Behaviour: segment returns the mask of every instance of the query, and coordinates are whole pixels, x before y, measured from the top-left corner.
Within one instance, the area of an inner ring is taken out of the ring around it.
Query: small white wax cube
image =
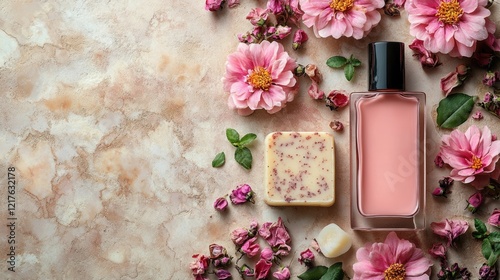
[[[349,235],[337,225],[335,223],[331,223],[323,228],[320,232],[316,239],[322,253],[325,257],[332,258],[339,256],[343,254],[349,250],[352,245],[352,241]]]

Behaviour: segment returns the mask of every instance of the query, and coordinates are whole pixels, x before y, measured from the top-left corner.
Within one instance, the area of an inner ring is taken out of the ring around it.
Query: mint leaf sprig
[[[351,54],[350,58],[348,58],[341,56],[333,56],[328,59],[326,63],[329,67],[334,68],[344,68],[344,74],[347,80],[351,81],[354,75],[355,71],[355,67],[357,67],[361,65],[361,61],[356,58]]]
[[[226,131],[226,137],[231,144],[236,148],[234,156],[235,160],[242,166],[246,169],[251,169],[253,158],[250,150],[247,146],[255,140],[257,136],[253,133],[249,133],[240,138],[240,135],[235,129],[229,128]],[[225,155],[223,151],[215,156],[212,162],[212,167],[219,167],[223,165],[225,161]]]
[[[487,265],[491,267],[495,265],[497,261],[500,257],[500,232],[497,231],[488,233],[485,223],[478,219],[474,219],[475,231],[472,232],[472,236],[477,239],[483,239],[482,248],[482,253],[487,261]]]

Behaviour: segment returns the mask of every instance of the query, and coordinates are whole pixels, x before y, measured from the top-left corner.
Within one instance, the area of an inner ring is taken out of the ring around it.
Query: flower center
[[[386,280],[404,280],[406,275],[406,272],[403,264],[399,263],[396,263],[392,264],[384,271],[385,279]]]
[[[464,12],[459,3],[458,0],[451,0],[447,1],[441,1],[435,15],[439,20],[440,21],[446,24],[450,24],[451,25],[456,24]]]
[[[263,90],[268,90],[272,83],[272,78],[269,72],[264,68],[260,66],[258,66],[249,74],[248,78],[248,82],[255,88],[259,88]]]
[[[472,157],[472,163],[471,168],[475,169],[473,170],[477,170],[480,169],[483,165],[481,159],[479,158],[474,155]]]
[[[340,12],[343,12],[352,8],[354,4],[354,0],[333,0],[330,2],[330,6],[332,10]]]

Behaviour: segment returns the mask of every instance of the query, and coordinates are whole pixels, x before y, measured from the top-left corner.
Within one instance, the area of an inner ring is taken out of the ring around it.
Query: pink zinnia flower
[[[469,226],[467,221],[459,220],[450,220],[446,219],[440,222],[432,222],[430,226],[434,233],[447,239],[447,246],[453,245],[454,240],[466,232]]]
[[[264,109],[269,113],[275,113],[285,107],[286,103],[293,100],[298,90],[298,84],[293,72],[298,65],[284,50],[283,46],[276,42],[263,41],[262,43],[249,45],[242,43],[239,44],[235,53],[229,55],[226,64],[226,70],[223,79],[224,88],[229,94],[228,104],[230,108],[236,109],[240,115],[249,115],[255,110],[260,109]]]
[[[424,47],[434,53],[440,52],[455,57],[471,57],[475,50],[477,42],[487,39],[489,35],[486,25],[486,18],[490,15],[490,11],[486,8],[487,0],[415,0],[407,2],[405,7],[408,13],[408,19],[410,23],[410,34],[424,42]]]
[[[395,232],[390,232],[386,238],[385,243],[376,243],[368,244],[357,250],[356,255],[358,262],[353,265],[354,275],[353,279],[429,279],[427,272],[432,264],[432,262],[426,258],[422,250],[418,248],[408,240],[399,239]]]
[[[442,143],[440,151],[441,156],[444,162],[453,168],[450,174],[451,179],[462,181],[464,183],[470,183],[476,188],[481,189],[488,184],[490,176],[493,176],[497,162],[500,156],[500,140],[493,141],[490,129],[486,125],[481,132],[477,127],[473,125],[464,133],[458,130],[453,130],[450,135],[444,135],[442,138]]]
[[[331,36],[337,39],[343,36],[358,39],[365,37],[371,30],[375,26],[379,23],[381,16],[377,9],[384,7],[386,1],[380,0],[300,0],[300,6],[304,12],[302,18],[305,25],[312,28],[316,36],[325,38]]]

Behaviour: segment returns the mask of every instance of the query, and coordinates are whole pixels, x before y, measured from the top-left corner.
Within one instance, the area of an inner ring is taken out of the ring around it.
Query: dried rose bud
[[[240,204],[244,203],[248,201],[252,203],[254,203],[254,198],[253,200],[254,193],[251,187],[247,184],[243,184],[238,186],[237,187],[237,188],[231,192],[230,197],[231,202],[234,204]]]
[[[307,92],[310,97],[315,100],[320,100],[324,99],[325,93],[321,90],[319,88],[318,83],[317,83],[313,80],[310,85]]]
[[[476,192],[468,198],[467,202],[468,204],[466,208],[466,209],[472,213],[475,213],[480,205],[481,205],[483,201],[483,197],[481,193],[482,192]]]
[[[212,244],[210,245],[209,246],[210,258],[213,259],[218,258],[223,256],[227,256],[227,252],[225,248],[223,246],[216,244]]]
[[[253,277],[255,274],[254,269],[251,268],[247,265],[245,264],[240,267],[237,266],[236,268],[243,277]]]
[[[246,229],[242,228],[238,228],[238,229],[233,230],[230,234],[231,239],[235,245],[241,245],[250,237],[249,235],[249,231]]]
[[[315,257],[312,251],[308,248],[300,253],[300,258],[299,256],[298,260],[300,264],[304,264],[308,267],[312,266],[313,262],[313,261]]]
[[[216,210],[223,211],[227,208],[228,204],[228,202],[226,198],[224,197],[220,197],[216,199],[213,205],[213,206]]]
[[[421,65],[427,67],[431,67],[431,68],[439,66],[441,64],[437,55],[431,52],[424,47],[423,42],[422,40],[415,39],[409,46],[409,48],[413,50],[414,54],[414,56],[418,58],[421,63]]]
[[[193,262],[191,262],[189,266],[191,270],[193,275],[201,275],[205,273],[208,267],[208,263],[209,259],[205,256],[201,254],[196,254],[191,257],[195,259]]]
[[[205,7],[206,10],[211,11],[217,11],[222,9],[222,5],[224,4],[224,0],[206,0]]]
[[[498,275],[496,267],[494,266],[491,267],[486,264],[483,264],[479,271],[480,280],[496,280]]]
[[[276,15],[283,13],[285,10],[285,9],[283,1],[277,0],[269,0],[267,3],[267,9],[272,13]]]
[[[446,259],[446,250],[445,246],[441,243],[437,243],[436,245],[435,243],[431,249],[429,249],[429,254],[433,256],[434,257],[442,259]]]
[[[246,17],[247,21],[248,19],[252,25],[257,26],[263,26],[267,20],[268,18],[268,10],[257,7],[257,8],[252,9]]]
[[[268,247],[265,247],[261,252],[260,258],[268,261],[272,261],[274,258],[274,253],[272,249]]]
[[[439,154],[435,157],[434,161],[435,165],[440,168],[442,168],[444,166],[444,162],[441,156],[441,154]]]
[[[349,100],[349,99],[348,95],[346,95],[344,90],[334,90],[329,93],[329,94],[326,99],[326,106],[330,108],[332,110],[336,110],[340,108],[344,107],[348,104]]]
[[[315,64],[308,64],[307,66],[306,64],[305,72],[308,77],[314,82],[319,83],[317,84],[321,83],[323,78],[321,73]]]
[[[342,122],[338,121],[339,120],[335,120],[331,122],[330,123],[330,128],[336,131],[342,131],[344,127]]]
[[[481,120],[483,119],[483,115],[480,111],[476,111],[472,116],[473,119],[477,120]]]
[[[231,262],[231,260],[232,258],[228,256],[225,256],[212,260],[212,262],[216,268],[218,268],[227,267]]]
[[[500,72],[496,71],[496,72],[487,71],[487,72],[484,77],[482,81],[484,85],[490,86],[490,87],[494,85],[500,78]]]
[[[299,49],[302,45],[304,43],[308,40],[308,36],[306,32],[304,30],[300,29],[298,29],[294,34],[292,46],[293,49],[295,50]]]
[[[219,270],[215,270],[215,274],[218,280],[221,280],[230,279],[232,276],[230,272],[224,269],[217,269]]]
[[[500,229],[500,209],[495,209],[488,219],[488,224],[493,225],[491,226],[499,227]]]
[[[275,28],[274,32],[270,32],[270,30],[266,31],[271,35],[271,37],[276,40],[281,40],[291,34],[292,27],[279,25]]]
[[[432,192],[432,195],[437,196],[441,196],[446,197],[445,191],[444,189],[440,187],[436,187]]]
[[[241,248],[241,251],[249,257],[251,258],[252,257],[256,256],[260,251],[260,246],[257,242],[257,237],[252,237],[254,238],[249,239],[245,242]]]
[[[278,280],[289,280],[291,277],[290,271],[288,267],[282,267],[277,271],[273,273],[273,277],[277,279]]]

